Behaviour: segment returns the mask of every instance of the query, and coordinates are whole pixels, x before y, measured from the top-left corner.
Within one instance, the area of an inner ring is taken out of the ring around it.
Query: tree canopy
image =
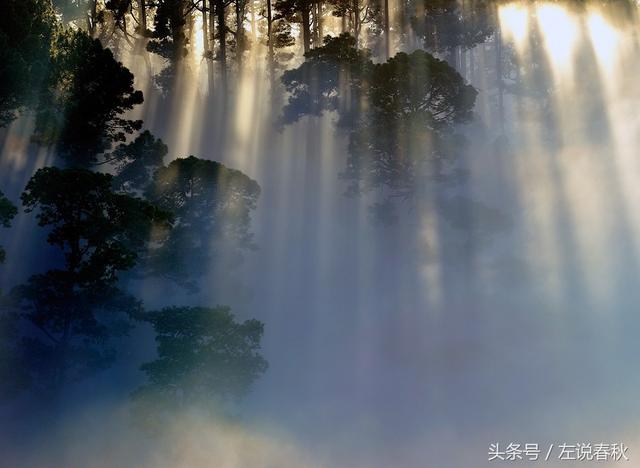
[[[133,76],[130,71],[115,59],[111,51],[103,47],[98,39],[93,39],[84,31],[68,30],[59,34],[53,44],[51,64],[42,93],[38,110],[36,139],[42,142],[55,144],[60,155],[72,165],[85,166],[94,162],[115,143],[124,142],[128,136],[141,128],[143,122],[126,118],[124,114],[143,101],[142,92],[133,88]]]
[[[225,253],[239,252],[253,247],[252,236],[250,229],[250,212],[255,209],[261,189],[256,182],[241,172],[227,167],[219,163],[191,157],[173,160],[168,166],[158,169],[145,193],[147,199],[162,209],[174,214],[176,222],[166,242],[150,253],[144,266],[150,274],[173,279],[192,288],[194,279],[208,271],[217,252],[224,246]]]
[[[54,10],[48,0],[4,0],[0,19],[0,126],[4,126],[14,120],[19,110],[36,104],[41,83],[50,65],[50,47],[57,30]]]
[[[139,316],[142,310],[140,302],[117,287],[118,273],[133,267],[139,252],[145,249],[154,226],[169,228],[170,216],[142,199],[112,192],[112,176],[83,169],[61,169],[49,167],[38,170],[28,183],[22,197],[26,212],[37,211],[38,224],[49,229],[47,240],[64,255],[64,268],[33,275],[25,284],[14,288],[12,296],[19,311],[19,317],[34,327],[34,332],[24,335],[20,357],[23,366],[33,374],[32,381],[46,388],[56,389],[66,381],[79,378],[108,366],[113,360],[114,350],[108,346],[109,339],[126,333],[129,327],[128,316]]]
[[[296,121],[302,115],[314,115],[326,111],[337,111],[339,122],[349,133],[349,158],[343,176],[351,182],[350,192],[357,192],[377,187],[386,187],[395,195],[407,197],[412,193],[416,180],[429,174],[436,177],[442,169],[441,161],[445,154],[455,154],[455,146],[459,141],[455,136],[455,125],[470,120],[477,92],[447,63],[422,50],[417,50],[409,54],[401,52],[384,63],[373,64],[368,52],[356,49],[354,39],[347,34],[334,38],[326,38],[325,45],[310,52],[301,66],[284,74],[283,82],[291,97],[284,111],[284,122]]]
[[[216,411],[227,402],[232,401],[246,394],[250,386],[269,367],[260,353],[260,343],[264,329],[263,324],[256,320],[237,321],[228,307],[219,306],[214,308],[202,307],[170,307],[144,315],[156,333],[158,359],[143,364],[141,368],[147,377],[147,383],[137,389],[133,396],[138,406],[138,414],[145,422],[156,419],[163,414],[168,414],[191,407],[197,407],[205,410]]]

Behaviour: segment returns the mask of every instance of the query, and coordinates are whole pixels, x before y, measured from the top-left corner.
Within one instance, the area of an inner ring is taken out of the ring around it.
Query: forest
[[[639,88],[633,77],[639,64],[638,5],[630,0],[3,0],[0,9],[0,435],[8,466],[362,467],[479,466],[486,462],[486,446],[497,437],[528,437],[520,418],[570,400],[606,402],[635,388],[637,345],[621,345],[640,322],[631,314],[637,269],[636,159]],[[627,368],[629,381],[610,387],[584,386],[580,377],[614,361]],[[529,380],[518,364],[551,369],[548,383]],[[606,435],[627,431],[627,420],[615,410]],[[531,417],[543,440],[557,438],[542,416]],[[573,436],[582,419],[570,411],[560,433]],[[439,446],[465,445],[454,457],[443,458]],[[488,417],[491,410],[506,409],[503,419]],[[512,372],[502,379],[492,363]]]

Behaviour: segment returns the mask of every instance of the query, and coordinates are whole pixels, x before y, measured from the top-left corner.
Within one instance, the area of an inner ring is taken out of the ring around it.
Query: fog
[[[130,286],[150,309],[170,305],[229,305],[240,319],[255,318],[265,323],[262,352],[270,367],[228,419],[207,419],[186,413],[155,438],[138,431],[130,422],[128,397],[132,383],[141,382],[140,363],[154,354],[152,337],[144,326],[137,327],[115,366],[65,392],[63,417],[40,427],[30,397],[23,397],[3,409],[0,450],[6,466],[45,467],[409,467],[434,466],[449,468],[493,466],[486,454],[491,443],[625,443],[631,466],[637,466],[640,369],[638,261],[640,235],[639,186],[640,105],[638,29],[637,18],[542,3],[503,6],[499,14],[502,46],[519,71],[506,71],[504,89],[495,89],[495,42],[491,39],[465,52],[466,61],[458,70],[478,91],[473,120],[459,127],[467,142],[456,164],[460,178],[423,181],[413,200],[392,199],[397,220],[387,225],[374,221],[371,207],[386,196],[383,190],[349,197],[343,176],[350,142],[334,111],[282,125],[280,115],[288,97],[280,85],[270,86],[263,56],[253,53],[232,81],[229,99],[209,90],[205,65],[180,79],[174,96],[166,97],[153,85],[154,66],[122,52],[121,59],[130,67],[146,97],[138,112],[147,127],[169,145],[166,161],[193,154],[242,171],[260,184],[261,194],[251,225],[257,249],[244,253],[242,265],[229,270],[223,260],[213,266],[196,295],[157,281],[135,280]],[[8,253],[0,283],[4,292],[55,260],[31,216],[22,213],[0,238]],[[28,118],[15,121],[3,134],[0,179],[5,194],[16,200],[32,172],[54,158],[28,141]],[[523,466],[572,466],[557,460],[518,463]],[[544,54],[543,65],[532,71],[534,54]],[[396,50],[412,50],[397,38]],[[288,69],[302,62],[297,56]]]

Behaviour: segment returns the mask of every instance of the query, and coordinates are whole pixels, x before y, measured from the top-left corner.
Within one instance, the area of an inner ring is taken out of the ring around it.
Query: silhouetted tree
[[[328,110],[337,111],[340,117],[339,123],[350,132],[349,157],[344,177],[351,181],[350,193],[379,187],[390,189],[393,196],[409,197],[417,180],[440,176],[447,156],[454,155],[460,139],[455,136],[455,124],[470,120],[477,92],[448,64],[419,49],[410,54],[400,53],[382,64],[373,64],[368,51],[358,50],[351,36],[344,34],[336,38],[326,38],[325,46],[313,50],[299,68],[285,72],[283,82],[291,95],[284,112],[285,122],[293,121],[306,114],[316,115]]]
[[[337,37],[327,36],[323,47],[315,48],[305,55],[305,60],[298,68],[285,71],[281,80],[290,95],[283,112],[284,123],[291,123],[306,115],[319,115],[326,111],[338,111],[342,122],[345,123],[353,120],[359,114],[362,93],[366,91],[363,83],[367,78],[373,64],[370,52],[366,49],[357,49],[355,38],[346,32]]]
[[[23,338],[22,360],[33,376],[33,382],[48,388],[59,389],[64,382],[83,377],[108,366],[113,359],[114,351],[108,344],[109,339],[127,332],[129,321],[128,316],[138,316],[141,312],[141,303],[117,288],[118,273],[133,267],[139,254],[150,242],[152,230],[168,229],[169,215],[141,199],[112,192],[112,176],[79,169],[44,168],[37,171],[21,196],[26,212],[37,211],[38,225],[49,228],[47,241],[61,252],[64,258],[64,267],[33,276],[23,285],[14,288],[12,295],[23,320],[35,328]]]
[[[416,13],[411,19],[411,24],[416,34],[422,39],[424,47],[433,52],[450,52],[455,48],[467,49],[484,42],[493,34],[495,25],[494,16],[495,4],[486,0],[471,0],[463,2],[456,0],[416,0]]]
[[[152,39],[147,43],[147,50],[157,54],[166,59],[168,64],[158,77],[158,81],[162,87],[169,88],[174,77],[176,68],[188,52],[187,46],[188,38],[186,29],[187,23],[187,18],[194,8],[193,3],[185,0],[159,0],[156,4],[156,8],[153,22],[154,28],[151,34]]]
[[[173,160],[167,167],[160,168],[155,174],[152,183],[146,191],[146,198],[161,208],[174,214],[176,222],[166,241],[156,249],[152,249],[145,261],[144,267],[148,273],[171,279],[186,286],[194,287],[193,279],[206,273],[213,263],[213,254],[225,250],[225,255],[239,261],[240,251],[254,247],[250,230],[250,212],[255,208],[260,192],[260,185],[239,171],[230,169],[219,163],[191,157]]]
[[[16,112],[22,108],[35,106],[39,90],[50,63],[50,45],[56,30],[54,12],[48,0],[4,0],[2,7],[2,14],[0,14],[0,126],[5,126],[16,117]]]
[[[11,222],[17,213],[17,208],[13,205],[9,199],[5,197],[3,193],[0,190],[0,225],[6,228],[10,227]],[[0,264],[4,261],[5,257],[5,253],[4,249],[0,245]]]
[[[220,306],[214,308],[198,307],[171,307],[145,314],[144,319],[152,325],[156,334],[158,358],[141,366],[149,381],[134,392],[135,411],[141,423],[157,430],[164,415],[170,419],[178,411],[186,411],[192,407],[202,411],[217,412],[226,403],[231,402],[245,395],[254,381],[267,370],[268,364],[259,352],[264,327],[262,323],[256,320],[237,322],[228,307]]]
[[[306,53],[311,50],[311,19],[312,9],[314,5],[314,0],[275,0],[274,8],[277,13],[274,19],[286,19],[288,22],[301,24],[304,52]]]
[[[126,118],[124,114],[143,101],[143,94],[133,88],[133,76],[127,68],[115,60],[111,51],[104,48],[98,40],[92,39],[83,31],[68,30],[59,34],[54,43],[52,61],[38,110],[36,138],[40,143],[55,144],[59,155],[67,160],[70,165],[87,165],[99,161],[99,157],[115,143],[124,142],[127,136],[140,129],[143,122]]]
[[[129,143],[119,145],[109,157],[110,161],[115,165],[117,174],[114,178],[114,187],[119,191],[141,193],[148,187],[156,170],[163,166],[163,160],[168,152],[168,148],[161,139],[157,139],[148,130],[144,130],[136,139]]]
[[[458,153],[461,138],[455,134],[455,124],[470,120],[477,92],[472,86],[466,84],[460,75],[446,63],[419,49],[409,54],[399,53],[385,63],[373,65],[367,88],[368,106],[356,129],[352,131],[350,143],[350,155],[344,177],[352,181],[352,192],[382,187],[390,189],[393,195],[409,198],[420,180],[435,179],[442,176],[450,167],[449,163]]]

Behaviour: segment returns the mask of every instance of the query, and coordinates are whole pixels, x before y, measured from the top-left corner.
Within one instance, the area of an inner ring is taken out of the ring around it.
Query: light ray
[[[528,35],[529,25],[529,15],[528,11],[524,6],[517,4],[507,4],[499,8],[499,14],[500,28],[506,39],[512,41],[519,52],[523,50]]]
[[[579,32],[576,19],[572,17],[566,9],[560,6],[546,3],[536,7],[536,14],[539,28],[543,38],[548,57],[555,72],[570,72],[572,69],[572,64]]]

